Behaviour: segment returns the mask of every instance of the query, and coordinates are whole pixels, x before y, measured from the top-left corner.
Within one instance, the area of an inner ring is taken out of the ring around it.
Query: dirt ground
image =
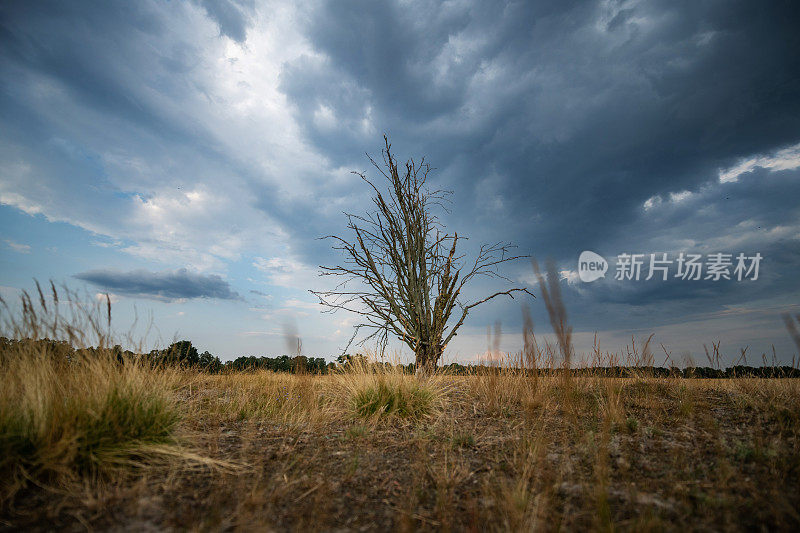
[[[112,480],[86,480],[65,492],[29,487],[2,521],[2,530],[214,531],[229,530],[369,531],[452,530],[458,531],[513,530],[800,530],[800,384],[795,380],[588,379],[572,380],[474,376],[449,379],[440,409],[421,420],[362,420],[336,416],[290,418],[206,408],[231,400],[232,381],[201,380],[184,394],[190,414],[185,425],[187,447],[216,462],[208,465],[178,462],[141,468]],[[316,385],[305,385],[298,394],[317,395]]]

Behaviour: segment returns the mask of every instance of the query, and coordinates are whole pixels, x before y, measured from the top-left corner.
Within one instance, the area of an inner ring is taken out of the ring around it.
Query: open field
[[[796,529],[800,524],[800,381],[784,379],[702,380],[640,376],[626,379],[525,375],[509,372],[481,375],[416,377],[393,372],[358,371],[322,376],[260,372],[209,375],[186,370],[161,370],[130,364],[75,362],[49,375],[42,360],[13,377],[6,357],[2,411],[4,497],[1,527],[14,529],[249,530],[549,530],[558,528],[604,530]],[[10,421],[24,414],[37,436],[20,446],[21,430]],[[71,418],[55,419],[52,411],[74,401]],[[124,409],[126,398],[150,404],[145,410]],[[60,387],[62,402],[47,397],[47,387]],[[92,445],[87,434],[109,431]],[[93,379],[92,392],[84,388],[87,379]]]
[[[302,531],[473,530],[798,530],[800,518],[800,379],[747,377],[702,379],[653,372],[647,344],[629,354],[626,378],[610,377],[600,366],[570,373],[554,366],[555,346],[539,349],[531,328],[526,331],[525,348],[514,366],[472,368],[466,376],[441,372],[411,374],[402,366],[382,365],[357,357],[325,374],[263,370],[209,372],[121,350],[110,341],[111,305],[73,306],[63,313],[54,287],[52,299],[23,297],[20,314],[5,306],[3,329],[15,340],[0,339],[0,530],[298,530]],[[571,346],[564,330],[558,346]]]

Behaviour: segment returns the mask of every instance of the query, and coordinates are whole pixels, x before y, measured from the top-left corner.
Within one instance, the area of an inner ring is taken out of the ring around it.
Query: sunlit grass
[[[330,378],[328,387],[333,409],[340,414],[354,418],[376,421],[380,420],[397,419],[418,421],[428,418],[441,411],[445,397],[446,389],[443,377],[438,375],[424,377],[406,374],[399,368],[373,364],[366,362],[350,366]]]
[[[74,350],[67,344],[27,341],[3,343],[0,349],[0,481],[5,510],[26,508],[27,523],[42,524],[45,516],[72,516],[100,529],[130,512],[145,513],[157,528],[195,530],[235,528],[269,530],[393,529],[580,530],[719,529],[721,524],[789,530],[797,525],[800,424],[800,379],[697,379],[671,375],[656,376],[645,365],[618,377],[606,377],[607,360],[573,374],[556,362],[557,347],[544,343],[540,351],[530,331],[526,353],[465,375],[415,375],[364,357],[328,375],[278,373],[262,370],[209,374],[189,368],[154,367],[109,348],[103,319],[83,320],[100,350]],[[28,301],[24,323],[39,327],[39,336],[70,339],[50,315],[36,314],[43,305]],[[238,465],[235,469],[185,469],[182,465],[190,462]],[[645,343],[631,349],[631,360],[649,362]],[[21,515],[10,515],[4,524],[17,525]],[[117,506],[106,512],[105,505],[116,500]],[[81,337],[73,326],[71,342]]]
[[[95,303],[83,304],[77,295],[67,291],[59,304],[59,294],[53,285],[51,296],[39,291],[39,301],[34,301],[24,293],[21,307],[16,310],[2,301],[3,329],[18,340],[4,339],[0,352],[0,500],[8,500],[26,486],[57,488],[86,479],[104,479],[111,475],[151,464],[168,462],[183,457],[196,461],[204,460],[182,447],[180,425],[185,415],[178,394],[188,377],[175,369],[163,368],[157,369],[136,360],[121,356],[118,350],[108,347],[107,321],[102,318],[102,308]],[[26,339],[25,332],[51,338],[59,341]],[[95,348],[73,350],[72,346],[85,347],[88,339],[99,344]]]
[[[176,443],[176,429],[182,415],[174,394],[175,375],[167,371],[154,371],[131,362],[121,364],[107,354],[100,353],[91,358],[82,357],[69,361],[59,361],[50,354],[37,350],[34,345],[21,344],[15,354],[6,353],[0,369],[0,474],[6,497],[29,481],[42,482],[85,475],[94,476],[127,465],[133,465],[143,461],[159,447]]]

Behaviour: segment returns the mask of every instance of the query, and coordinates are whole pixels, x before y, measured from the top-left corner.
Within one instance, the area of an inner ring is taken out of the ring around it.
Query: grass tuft
[[[131,362],[121,365],[108,354],[98,353],[91,358],[80,357],[70,361],[60,361],[36,351],[32,344],[19,343],[16,357],[5,357],[0,372],[0,478],[4,479],[2,496],[7,499],[30,482],[47,483],[84,476],[95,476],[109,473],[117,468],[143,463],[157,446],[176,444],[176,427],[182,416],[173,393],[174,375],[164,371],[154,371]]]
[[[121,355],[118,349],[110,348],[110,299],[105,307],[94,304],[81,304],[87,300],[70,291],[60,298],[56,287],[51,284],[52,297],[48,298],[37,283],[38,300],[23,292],[20,306],[16,307],[0,300],[0,332],[11,336],[0,339],[0,504],[9,503],[20,490],[30,485],[44,486],[53,489],[66,489],[68,482],[99,478],[158,461],[192,455],[178,447],[178,427],[183,415],[176,395],[183,378],[176,370],[156,369]],[[87,349],[88,342],[95,342],[98,347]]]
[[[388,380],[385,376],[381,376],[376,379],[355,390],[352,400],[352,405],[356,415],[362,418],[383,417],[395,416],[401,418],[420,419],[430,414],[432,408],[434,393],[430,388],[421,383],[409,380]]]
[[[423,420],[441,410],[445,392],[440,375],[424,378],[406,374],[395,367],[389,368],[379,365],[362,364],[354,366],[334,377],[332,385],[332,395],[337,405],[353,418],[371,420],[401,419],[415,421]]]

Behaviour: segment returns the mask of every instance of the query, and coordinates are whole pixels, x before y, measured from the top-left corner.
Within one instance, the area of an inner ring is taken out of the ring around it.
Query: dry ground
[[[36,530],[300,530],[304,531],[475,530],[800,530],[800,380],[693,380],[687,379],[526,377],[513,374],[431,378],[425,386],[434,391],[428,416],[358,417],[350,404],[358,379],[335,376],[297,376],[264,372],[211,376],[186,372],[175,390],[182,408],[181,439],[185,448],[218,461],[211,465],[177,461],[138,469],[118,476],[79,480],[56,489],[29,484],[3,512],[0,528]],[[412,376],[393,377],[411,382]]]

